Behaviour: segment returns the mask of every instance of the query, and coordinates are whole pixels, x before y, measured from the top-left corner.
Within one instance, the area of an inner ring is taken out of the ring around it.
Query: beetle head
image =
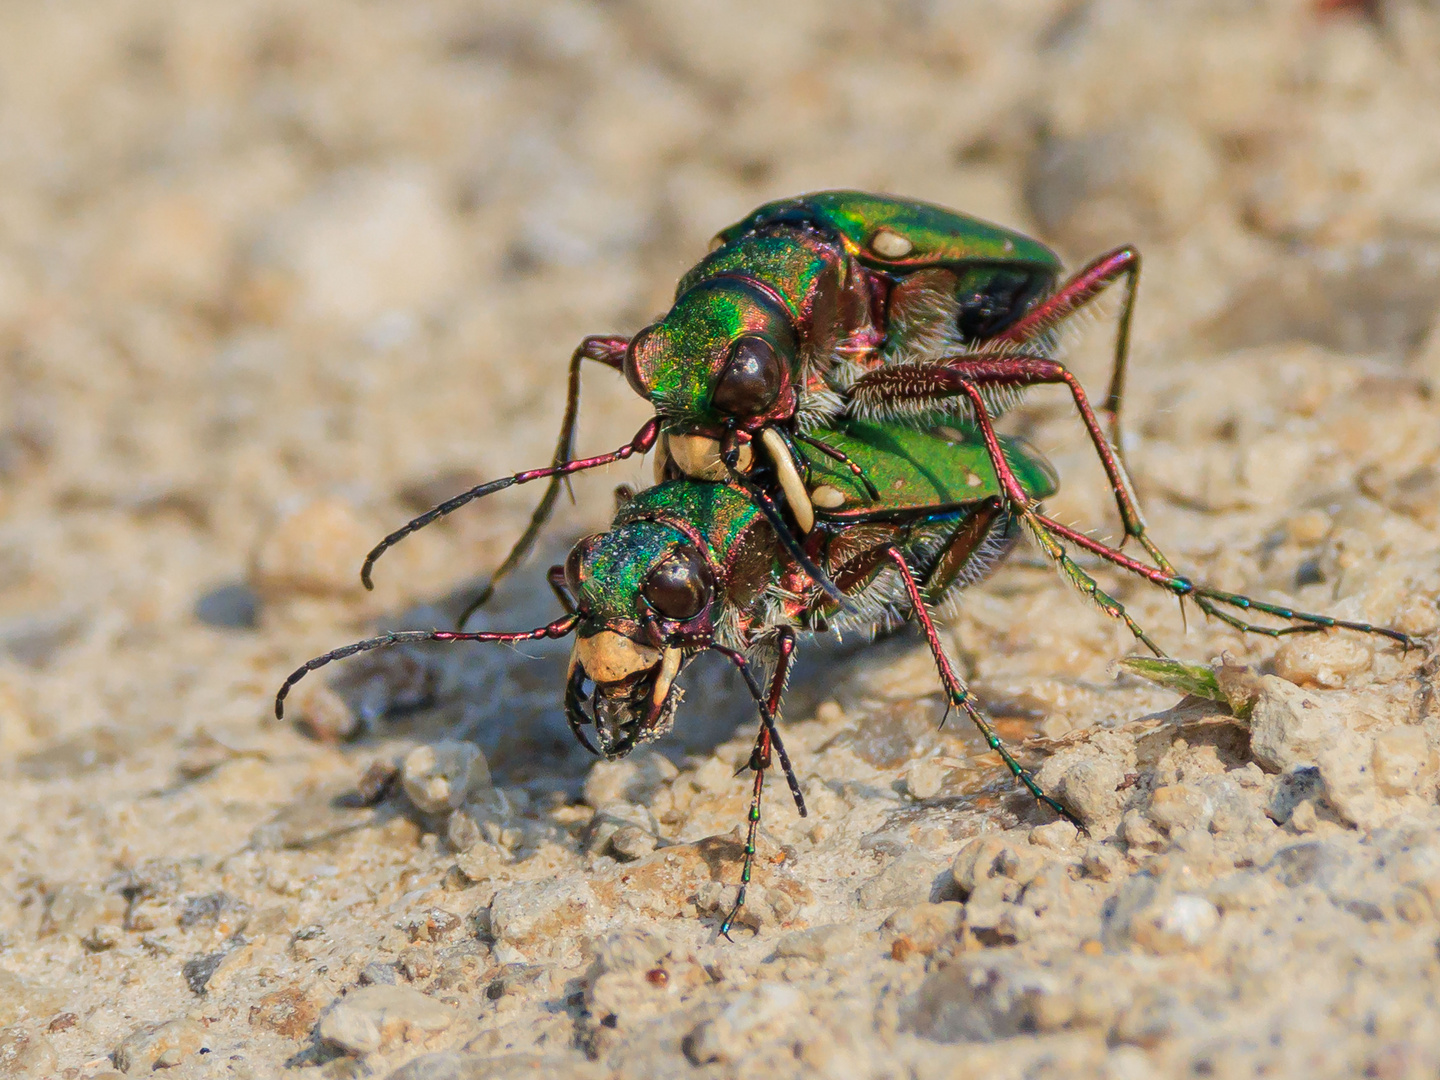
[[[633,337],[624,364],[625,377],[636,391],[650,400],[671,431],[716,435],[729,424],[754,431],[767,422],[792,416],[797,405],[794,377],[797,344],[791,318],[784,305],[761,284],[743,277],[722,276],[703,282],[684,293],[662,319]]]
[[[657,522],[639,520],[579,541],[566,562],[566,579],[582,614],[571,658],[565,693],[567,720],[583,745],[608,758],[616,758],[670,730],[682,695],[674,681],[685,662],[710,640],[719,603],[716,570],[707,551],[679,529]]]

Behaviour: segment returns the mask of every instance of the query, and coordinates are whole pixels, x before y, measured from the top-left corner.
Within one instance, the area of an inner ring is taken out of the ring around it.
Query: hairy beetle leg
[[[1095,299],[1118,280],[1125,279],[1125,294],[1117,325],[1110,384],[1102,410],[1108,417],[1109,440],[1123,461],[1123,442],[1120,429],[1120,418],[1127,367],[1130,332],[1141,264],[1140,252],[1127,245],[1101,255],[1085,266],[1055,292],[1038,304],[1010,328],[998,335],[995,340],[1021,344],[1048,333]]]
[[[1064,547],[1048,534],[1057,524],[1035,511],[1022,486],[1007,462],[978,388],[968,382],[961,382],[960,391],[971,399],[988,454],[1009,508],[1025,522],[1043,553],[1053,561],[1072,584],[1107,615],[1122,622],[1137,640],[1158,657],[1166,655],[1134,620],[1122,604],[1103,590],[1091,576],[1070,558]],[[1145,565],[1126,559],[1137,566]],[[1069,536],[1072,530],[1063,530]]]
[[[940,363],[896,365],[872,371],[856,382],[851,394],[863,405],[884,409],[897,403],[966,397],[976,423],[982,427],[990,418],[985,396],[986,389],[1003,388],[1019,389],[1039,385],[1064,384],[1068,389],[1108,479],[1127,538],[1136,539],[1160,568],[1174,575],[1174,568],[1150,538],[1130,479],[1119,456],[1102,430],[1081,384],[1064,365],[1047,357],[1029,353],[963,354]],[[1002,463],[996,462],[997,473]]]

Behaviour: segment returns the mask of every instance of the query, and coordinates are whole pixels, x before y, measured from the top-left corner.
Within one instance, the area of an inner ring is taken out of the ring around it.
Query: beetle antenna
[[[283,720],[285,700],[293,686],[311,672],[334,662],[360,653],[404,643],[437,641],[442,642],[493,642],[516,643],[523,641],[561,638],[573,632],[579,621],[579,615],[569,614],[545,626],[526,631],[461,633],[452,631],[429,630],[397,631],[360,641],[331,651],[308,661],[289,676],[278,691],[275,700],[275,716]]]
[[[361,580],[367,590],[373,589],[372,571],[375,563],[386,551],[407,536],[475,500],[508,488],[540,479],[565,477],[573,473],[607,465],[650,450],[659,435],[659,422],[653,418],[644,425],[632,440],[615,451],[589,458],[571,460],[561,464],[519,473],[483,484],[441,503],[384,538],[366,557],[361,570]],[[508,560],[503,569],[513,568],[514,563]]]
[[[820,440],[802,433],[794,433],[791,438],[813,447],[832,459],[846,466],[865,488],[872,502],[879,501],[879,492],[862,467],[841,451]]]
[[[731,483],[742,490],[765,517],[788,553],[799,563],[809,577],[819,585],[830,598],[845,607],[847,598],[834,583],[804,551],[799,542],[783,519],[773,500],[760,488],[738,471],[738,446],[733,446],[722,454],[722,461],[726,468]]]

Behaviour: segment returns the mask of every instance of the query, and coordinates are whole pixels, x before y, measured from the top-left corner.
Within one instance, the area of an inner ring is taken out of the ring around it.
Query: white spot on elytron
[[[1013,240],[1007,238],[1003,244],[1003,249],[1007,254],[1013,251],[1015,246]]]
[[[825,509],[834,509],[843,506],[845,502],[845,495],[838,489],[828,485],[820,485],[811,491],[811,501],[815,506]]]
[[[876,254],[886,258],[901,258],[911,253],[914,248],[913,242],[900,234],[887,228],[881,228],[872,236],[871,247]]]
[[[972,471],[967,471],[965,477],[967,486],[972,487],[982,486],[983,480],[981,476]]]

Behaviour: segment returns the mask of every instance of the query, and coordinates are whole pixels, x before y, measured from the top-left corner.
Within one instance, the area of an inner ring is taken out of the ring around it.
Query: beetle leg
[[[1105,435],[1080,383],[1062,363],[1033,353],[960,355],[942,363],[897,365],[868,373],[851,388],[852,397],[861,405],[883,406],[897,402],[967,396],[977,424],[986,410],[982,387],[1022,387],[1063,383],[1068,387],[1112,488],[1126,536],[1137,540],[1160,568],[1174,575],[1174,568],[1150,538],[1131,481],[1120,458]]]
[[[519,474],[506,480],[487,484],[441,504],[385,538],[367,557],[361,571],[362,583],[372,590],[371,570],[376,559],[402,538],[468,502],[517,483],[549,476],[551,481],[537,506],[525,531],[459,622],[461,626],[472,612],[489,599],[496,583],[517,566],[529,553],[552,512],[562,484],[569,473],[580,469],[569,469],[580,400],[581,362],[588,359],[620,371],[628,339],[614,336],[592,336],[584,339],[571,355],[567,388],[567,402],[560,433],[550,469]],[[643,429],[631,443],[616,453],[622,458],[637,452],[635,444],[647,430]],[[590,459],[590,467],[619,459],[611,456],[608,460]]]
[[[1145,565],[1086,535],[1040,514],[1032,514],[1041,528],[1061,536],[1082,548],[1119,567],[1142,577],[1182,598],[1191,597],[1201,609],[1241,631],[1277,637],[1289,634],[1337,628],[1387,637],[1408,649],[1418,644],[1415,639],[1401,632],[1365,623],[1305,612],[1200,585],[1182,576],[1161,571]],[[1258,611],[1299,625],[1284,627],[1272,627],[1249,623],[1217,608],[1217,603],[1245,611]]]
[[[1113,250],[1097,258],[1077,273],[1054,293],[1038,304],[1017,322],[992,340],[998,342],[1021,344],[1029,342],[1055,328],[1123,277],[1125,283],[1125,293],[1117,324],[1110,385],[1102,411],[1107,414],[1109,439],[1123,458],[1120,418],[1127,365],[1131,325],[1141,266],[1140,252],[1128,245]]]
[[[884,553],[899,571],[917,620],[920,624],[935,661],[948,700],[965,712],[980,731],[988,746],[998,754],[1015,779],[1020,782],[1033,797],[1073,824],[1082,833],[1088,832],[1083,823],[1057,800],[1045,793],[1031,773],[1018,763],[975,705],[971,694],[950,660],[927,608],[921,590],[900,549],[892,545]]]
[[[795,645],[795,633],[790,627],[780,627],[778,637],[778,656],[771,679],[768,698],[763,698],[745,660],[739,653],[717,646],[711,647],[723,654],[738,666],[761,711],[762,725],[748,765],[755,775],[747,821],[747,831],[740,885],[735,903],[721,924],[719,933],[730,941],[729,931],[744,903],[752,873],[761,816],[761,804],[765,771],[770,766],[772,746],[780,761],[800,816],[806,818],[807,812],[799,786],[775,724],[788,678]]]
[[[1102,590],[1094,579],[1071,559],[1063,546],[1050,535],[1051,521],[1039,515],[1005,458],[979,388],[961,379],[958,384],[961,393],[969,397],[996,476],[1010,510],[1025,522],[1042,551],[1056,564],[1076,588],[1108,615],[1124,623],[1134,636],[1157,656],[1165,655],[1128,613],[1123,604]]]

